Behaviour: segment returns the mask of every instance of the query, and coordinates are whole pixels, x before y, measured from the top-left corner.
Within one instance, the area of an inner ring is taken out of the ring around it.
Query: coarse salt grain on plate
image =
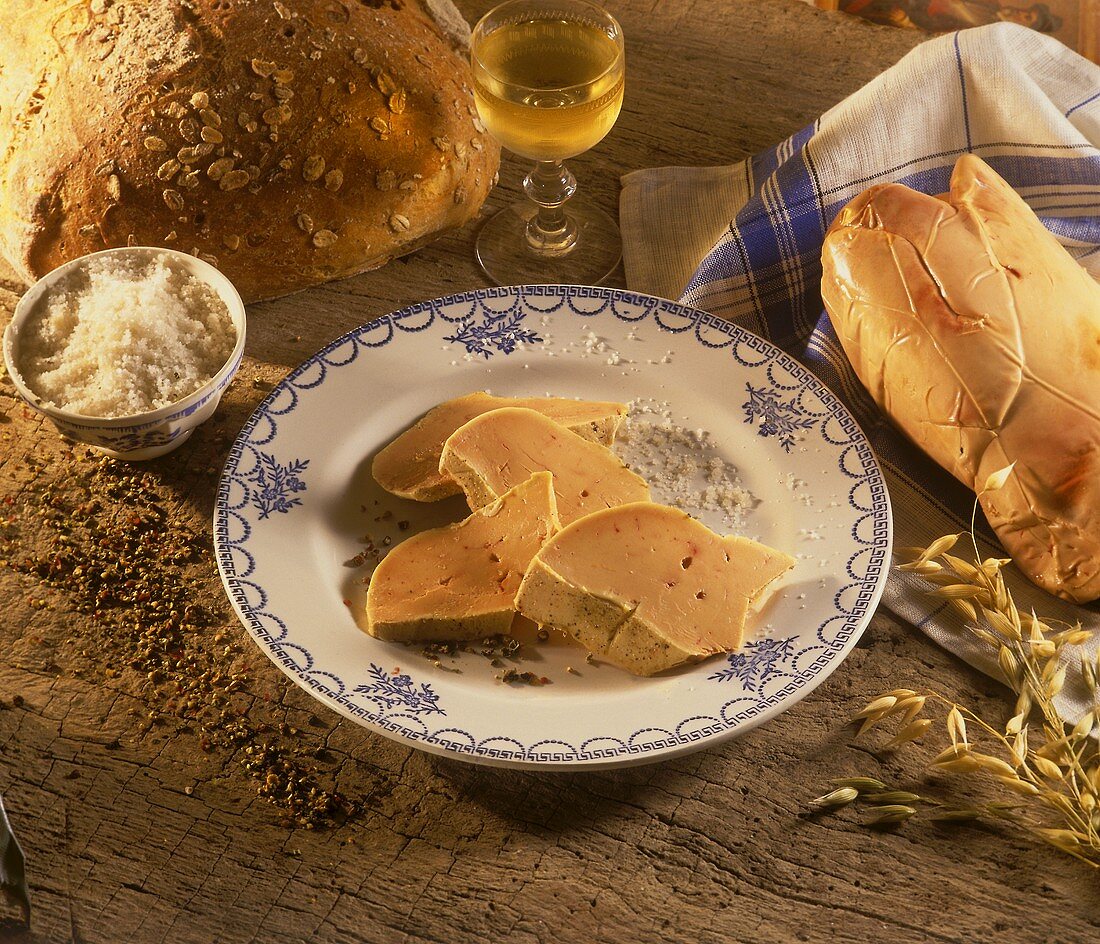
[[[207,382],[227,362],[236,342],[236,332],[226,305],[213,289],[161,256],[138,260],[113,256],[93,260],[67,278],[44,301],[40,313],[28,320],[19,341],[19,371],[28,387],[48,406],[87,416],[120,417],[161,409],[187,396]]]
[[[724,533],[740,533],[744,528],[746,515],[757,503],[755,497],[743,487],[736,467],[721,455],[709,431],[701,428],[688,429],[676,424],[668,402],[638,397],[630,402],[630,411],[618,431],[614,449],[623,461],[649,483],[657,499],[706,521],[713,528]]]

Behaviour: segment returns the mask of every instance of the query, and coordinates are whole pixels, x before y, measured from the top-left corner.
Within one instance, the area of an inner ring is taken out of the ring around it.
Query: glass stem
[[[536,254],[551,257],[564,256],[572,252],[577,243],[578,228],[575,222],[565,211],[565,204],[574,194],[577,188],[576,179],[561,161],[539,161],[523,181],[525,193],[538,207],[536,214],[527,222],[526,237],[529,248]]]

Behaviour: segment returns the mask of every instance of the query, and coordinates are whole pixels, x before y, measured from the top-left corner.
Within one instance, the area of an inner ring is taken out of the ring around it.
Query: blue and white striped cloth
[[[770,339],[806,363],[851,407],[886,469],[895,518],[895,546],[925,545],[940,535],[968,528],[973,495],[893,430],[858,382],[824,313],[820,295],[820,249],[828,226],[847,201],[872,184],[896,181],[931,194],[945,193],[956,158],[966,152],[977,153],[1022,194],[1046,225],[1093,276],[1100,275],[1100,69],[1050,37],[1016,26],[1000,23],[926,41],[884,73],[780,145],[741,163],[717,168],[665,168],[635,172],[624,177],[620,209],[627,280],[631,289],[669,297],[729,318]],[[976,667],[997,676],[994,655],[963,631],[952,607],[937,606],[918,590],[915,579],[894,571],[883,604]],[[1100,628],[1100,609],[1076,607],[1057,601],[1018,576],[1011,586],[1020,608]],[[1067,686],[1060,708],[1066,718],[1077,718],[1090,703],[1079,679]],[[988,542],[982,553],[1001,554]]]

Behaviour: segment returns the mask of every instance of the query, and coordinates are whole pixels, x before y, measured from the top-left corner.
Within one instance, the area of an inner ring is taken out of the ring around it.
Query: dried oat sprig
[[[991,723],[972,710],[935,691],[894,690],[875,697],[852,719],[860,725],[857,738],[887,720],[897,728],[882,750],[892,750],[922,738],[941,720],[950,745],[927,763],[932,772],[984,777],[997,799],[952,808],[910,791],[892,791],[878,779],[853,777],[832,782],[855,793],[843,805],[859,800],[875,807],[868,826],[896,826],[918,814],[917,803],[933,806],[927,818],[942,823],[965,822],[983,818],[1006,823],[1092,866],[1100,869],[1100,749],[1091,732],[1100,724],[1100,707],[1095,707],[1072,725],[1063,721],[1054,704],[1066,681],[1065,649],[1086,642],[1091,634],[1080,626],[1019,612],[1002,574],[1010,559],[981,558],[975,534],[976,501],[969,536],[973,552],[972,561],[951,553],[966,532],[941,537],[925,548],[904,548],[897,553],[906,559],[897,569],[920,576],[929,583],[928,595],[948,603],[966,618],[966,630],[995,649],[1000,672],[1017,697],[1013,714],[1003,726]],[[1100,680],[1100,655],[1082,662],[1081,677],[1096,704]],[[980,494],[1002,488],[1014,468],[1010,466],[990,476]],[[930,705],[938,707],[937,717],[920,717]],[[859,783],[874,784],[872,789],[860,789]]]

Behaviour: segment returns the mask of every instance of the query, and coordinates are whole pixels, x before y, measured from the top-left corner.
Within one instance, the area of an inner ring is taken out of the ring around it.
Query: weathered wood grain
[[[543,775],[476,768],[410,751],[321,709],[256,653],[225,607],[209,554],[179,572],[197,580],[195,599],[222,609],[220,622],[195,632],[186,645],[211,660],[219,630],[232,638],[224,666],[247,677],[237,702],[254,724],[266,724],[300,756],[314,755],[319,786],[340,791],[360,810],[344,827],[314,831],[281,827],[279,807],[260,797],[241,748],[204,751],[187,721],[167,711],[160,691],[125,663],[125,633],[73,612],[71,595],[10,568],[0,568],[0,786],[29,857],[36,922],[29,935],[0,924],[0,939],[39,942],[278,942],[691,941],[1088,942],[1100,936],[1100,886],[1091,871],[994,828],[950,830],[912,824],[895,834],[868,833],[850,815],[805,816],[805,802],[829,776],[863,772],[903,783],[916,773],[915,761],[853,748],[838,721],[882,687],[932,685],[995,713],[1004,702],[999,688],[882,613],[836,675],[790,712],[730,744],[661,765],[606,773]],[[611,0],[628,36],[629,91],[620,123],[603,145],[574,163],[583,188],[614,210],[618,174],[648,165],[730,162],[790,134],[912,48],[918,36],[874,27],[786,0]],[[483,284],[473,263],[470,230],[371,274],[251,309],[247,363],[219,413],[177,455],[147,465],[176,527],[207,532],[218,473],[233,434],[264,393],[252,381],[272,381],[324,343],[372,316],[417,300]],[[68,449],[0,383],[0,537],[5,558],[15,562],[43,547],[47,532],[36,519],[44,487],[66,494],[95,461]],[[522,168],[509,160],[491,207],[513,198]],[[0,291],[0,309],[9,314],[20,289],[9,282]],[[460,4],[472,19],[490,5],[481,1]]]

